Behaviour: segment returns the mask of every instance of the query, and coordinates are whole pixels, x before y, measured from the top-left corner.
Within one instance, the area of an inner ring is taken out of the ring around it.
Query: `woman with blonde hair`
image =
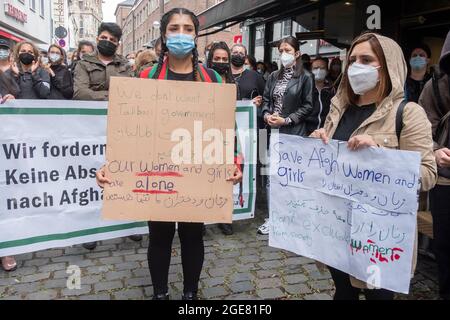
[[[20,93],[16,99],[48,99],[50,95],[50,75],[46,70],[40,67],[39,58],[40,54],[38,48],[31,42],[24,41],[17,44],[14,54],[14,61],[10,69],[6,71],[17,83],[20,88]]]
[[[153,66],[153,64],[157,61],[157,57],[155,51],[151,49],[146,49],[148,50],[144,50],[138,54],[136,58],[136,62],[135,67],[136,65],[136,75],[139,76],[142,71]]]

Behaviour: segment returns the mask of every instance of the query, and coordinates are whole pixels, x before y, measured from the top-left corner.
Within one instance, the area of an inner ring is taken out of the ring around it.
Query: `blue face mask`
[[[0,50],[0,60],[7,60],[9,58],[10,52],[9,50],[1,49]]]
[[[183,58],[190,54],[195,47],[194,36],[180,33],[178,34],[172,34],[167,36],[167,41],[166,45],[170,53],[175,56],[179,58]]]
[[[410,64],[412,68],[412,69],[416,70],[420,70],[424,69],[427,65],[427,59],[423,57],[419,56],[417,56],[410,59]]]

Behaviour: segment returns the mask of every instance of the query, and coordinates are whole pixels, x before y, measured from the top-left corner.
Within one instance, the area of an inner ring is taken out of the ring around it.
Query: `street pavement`
[[[144,236],[142,242],[134,242],[127,238],[119,238],[100,242],[94,251],[85,250],[81,245],[35,252],[16,256],[18,267],[16,271],[8,273],[0,270],[0,299],[77,299],[98,300],[151,299],[153,290],[147,262],[147,253],[148,237]],[[224,236],[216,225],[208,225],[205,237],[205,260],[201,277],[199,294],[201,299],[246,299],[327,300],[332,299],[334,288],[329,272],[321,273],[313,261],[295,254],[268,246],[268,236],[257,235],[257,228],[263,222],[264,214],[259,209],[255,219],[235,222],[233,236]],[[429,258],[420,255],[416,275],[412,282],[410,295],[396,295],[396,299],[438,299],[436,263]],[[177,234],[174,240],[169,278],[169,292],[172,299],[180,299],[183,289],[180,245]],[[67,268],[73,264],[81,269],[80,289],[70,289],[67,285],[69,274]]]

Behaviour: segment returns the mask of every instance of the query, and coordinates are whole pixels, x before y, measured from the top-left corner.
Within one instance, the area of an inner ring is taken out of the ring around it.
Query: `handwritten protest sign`
[[[412,267],[413,250],[416,228],[417,194],[419,187],[420,154],[415,152],[396,151],[379,148],[369,148],[356,152],[348,150],[344,142],[332,141],[326,146],[320,140],[280,134],[278,139],[271,139],[271,165],[270,194],[275,196],[270,196],[270,226],[269,245],[288,250],[319,261],[345,272],[375,287],[379,287],[408,294]]]
[[[111,82],[108,113],[107,146],[107,175],[113,182],[105,188],[103,215],[105,219],[199,222],[231,222],[233,208],[232,183],[225,180],[233,174],[234,162],[236,87],[232,85],[204,83],[113,78]]]

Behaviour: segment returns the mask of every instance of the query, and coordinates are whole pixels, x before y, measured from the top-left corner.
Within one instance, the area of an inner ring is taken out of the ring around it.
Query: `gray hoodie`
[[[440,69],[443,74],[438,80],[438,86],[442,102],[442,111],[439,107],[436,96],[434,93],[433,80],[431,80],[426,84],[422,93],[419,99],[419,103],[425,110],[432,125],[433,138],[434,138],[440,122],[443,116],[450,111],[450,83],[449,79],[450,75],[450,32],[449,32],[443,47],[439,65]],[[440,175],[438,180],[438,184],[443,185],[450,185],[450,179],[445,178]],[[434,146],[435,150],[446,147],[450,147],[449,143],[446,145],[439,145],[435,139]],[[447,134],[450,134],[449,130],[450,130],[449,126],[447,126]]]

